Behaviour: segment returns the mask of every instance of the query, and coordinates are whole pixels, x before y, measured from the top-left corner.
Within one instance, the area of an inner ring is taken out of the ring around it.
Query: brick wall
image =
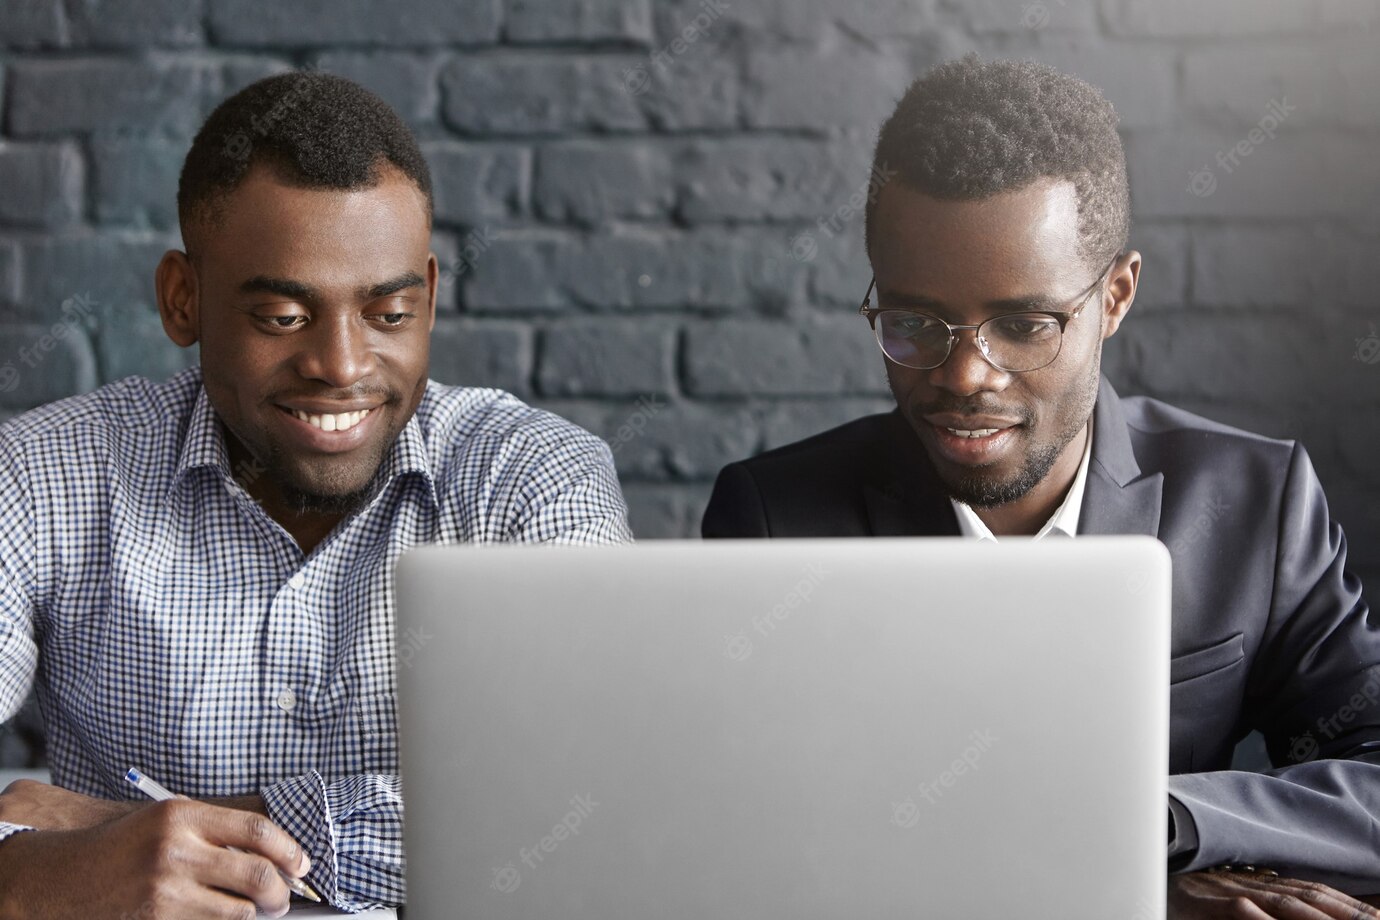
[[[1103,0],[701,0],[415,0],[411,2],[194,0],[4,0],[0,13],[0,414],[6,415],[134,373],[161,378],[195,360],[164,339],[152,306],[152,271],[163,248],[176,245],[175,177],[192,134],[216,101],[258,77],[295,68],[321,68],[362,81],[394,104],[421,137],[437,183],[436,246],[447,268],[432,375],[443,382],[501,386],[574,419],[612,442],[639,536],[694,535],[713,475],[723,463],[888,406],[881,359],[863,321],[851,315],[869,278],[859,209],[876,128],[907,83],[932,63],[966,52],[1041,59],[1099,84],[1122,113],[1133,188],[1133,243],[1146,257],[1141,293],[1129,321],[1106,348],[1106,371],[1123,393],[1147,393],[1267,434],[1301,438],[1311,451],[1362,574],[1380,579],[1380,308],[1370,272],[1380,251],[1380,5],[1374,0]]]

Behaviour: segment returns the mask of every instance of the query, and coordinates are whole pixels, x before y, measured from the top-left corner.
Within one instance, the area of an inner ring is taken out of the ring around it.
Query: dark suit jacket
[[[1167,544],[1173,559],[1170,792],[1192,813],[1199,848],[1180,869],[1197,869],[1223,863],[1252,863],[1362,894],[1380,891],[1380,622],[1371,615],[1358,580],[1345,570],[1345,538],[1330,516],[1320,484],[1302,446],[1229,428],[1147,398],[1120,399],[1104,377],[1094,412],[1093,442],[1079,534],[1148,534]],[[868,417],[723,469],[701,525],[704,537],[758,537],[959,535],[957,520],[920,442],[898,412]],[[1263,732],[1275,768],[1267,774],[1228,771],[1235,744],[1253,728]]]

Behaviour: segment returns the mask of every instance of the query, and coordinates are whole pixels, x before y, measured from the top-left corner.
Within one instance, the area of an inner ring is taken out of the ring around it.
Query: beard
[[[1020,469],[1004,478],[995,478],[986,467],[970,468],[957,473],[935,470],[949,497],[975,508],[994,508],[1018,500],[1027,494],[1046,477],[1063,451],[1086,428],[1096,401],[1100,374],[1100,350],[1091,363],[1090,371],[1068,394],[1064,403],[1068,408],[1059,415],[1057,432],[1050,440],[1031,446]],[[962,411],[956,408],[949,411]]]

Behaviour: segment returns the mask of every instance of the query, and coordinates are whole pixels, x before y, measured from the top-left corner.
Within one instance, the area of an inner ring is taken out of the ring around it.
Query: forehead
[[[377,184],[354,190],[306,188],[282,181],[271,169],[256,165],[238,186],[217,203],[217,219],[199,226],[196,234],[200,260],[213,270],[235,275],[260,274],[303,279],[349,276],[362,281],[377,280],[424,259],[429,248],[430,228],[425,197],[403,173],[390,167],[381,170]]]
[[[1056,277],[1079,263],[1078,204],[1074,185],[1066,180],[1042,180],[1018,190],[1005,192],[984,199],[955,201],[935,199],[900,182],[889,183],[878,196],[872,229],[871,259],[879,277],[903,277],[947,275],[954,272],[991,274],[1004,272],[1037,275],[1053,272]]]

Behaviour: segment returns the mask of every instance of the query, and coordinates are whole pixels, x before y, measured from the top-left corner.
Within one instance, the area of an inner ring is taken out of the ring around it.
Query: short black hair
[[[348,190],[372,187],[380,180],[379,169],[388,162],[412,180],[425,197],[429,221],[433,208],[430,173],[412,132],[394,110],[378,96],[346,78],[314,71],[300,71],[272,76],[252,83],[218,105],[198,131],[181,170],[178,192],[178,211],[185,244],[189,228],[201,221],[216,221],[218,201],[238,186],[255,163],[266,163],[286,182],[304,187]]]
[[[972,52],[961,59],[936,66],[911,85],[880,130],[874,156],[874,175],[896,175],[904,184],[933,198],[949,200],[978,200],[1006,191],[1017,191],[1042,178],[1068,179],[1076,189],[1081,254],[1091,267],[1101,268],[1125,248],[1129,232],[1130,201],[1123,146],[1117,130],[1118,117],[1110,102],[1091,84],[1034,61],[981,60]],[[867,208],[866,230],[870,247],[875,196]]]

